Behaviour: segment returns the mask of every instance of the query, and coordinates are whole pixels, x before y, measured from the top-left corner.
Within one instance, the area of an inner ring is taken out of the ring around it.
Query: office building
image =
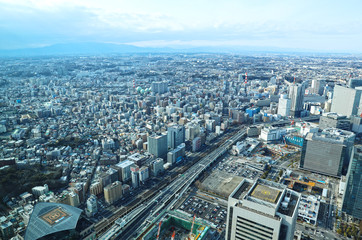
[[[32,192],[35,198],[39,198],[38,197],[49,192],[49,189],[47,184],[44,184],[44,186],[37,186],[32,188]]]
[[[294,235],[295,226],[298,215],[298,208],[300,200],[300,194],[288,189],[284,185],[261,179],[255,181],[244,179],[229,196],[228,201],[228,208],[226,232],[226,240],[245,239],[265,239],[276,240],[283,239],[292,240]]]
[[[288,96],[284,95],[281,95],[279,99],[278,108],[278,114],[280,114],[282,116],[289,116],[290,114],[291,104],[291,100],[286,97]]]
[[[300,117],[303,109],[304,103],[304,94],[305,88],[303,84],[291,84],[289,87],[289,93],[288,97],[291,101],[290,115],[296,117]]]
[[[132,161],[126,160],[124,161],[119,163],[115,165],[118,169],[119,178],[121,179],[123,183],[124,183],[131,179],[131,172],[130,168],[134,163]]]
[[[362,220],[362,145],[355,145],[349,166],[347,175],[347,179],[343,199],[342,211],[343,211],[352,216],[361,220]]]
[[[144,166],[140,168],[139,171],[139,179],[140,183],[145,183],[149,178],[149,168],[145,166]]]
[[[311,93],[317,94],[319,95],[323,95],[324,88],[326,84],[327,83],[323,80],[315,79],[313,81],[312,79],[311,88]]]
[[[186,142],[185,141],[185,127],[180,125],[174,125],[169,127],[168,126],[167,135],[167,144],[169,149],[174,149],[182,143]]]
[[[14,235],[14,227],[12,223],[13,222],[7,221],[7,219],[3,216],[1,217],[0,218],[0,239],[5,240],[10,240]]]
[[[319,173],[331,176],[340,176],[346,172],[354,143],[355,135],[351,132],[333,128],[324,130],[320,133],[308,133],[303,144],[300,163],[300,168]]]
[[[98,211],[97,197],[94,195],[92,195],[87,199],[86,204],[86,215],[89,217],[94,216]]]
[[[154,160],[150,163],[150,164],[152,175],[156,177],[157,176],[164,171],[164,166],[163,168],[164,163],[163,159],[159,158],[158,158]]]
[[[350,88],[342,86],[336,85],[334,88],[333,98],[331,108],[331,112],[335,112],[341,115],[345,115],[348,117],[350,117],[354,115],[358,115],[360,114],[362,109],[358,109],[361,104],[361,96],[362,88],[360,87],[355,88]]]
[[[151,91],[156,94],[162,94],[167,92],[168,90],[168,83],[166,82],[152,82],[151,85]]]
[[[134,165],[132,167],[131,165],[131,170],[132,186],[133,188],[137,188],[140,184],[140,170],[138,166]]]
[[[319,128],[322,130],[328,128],[336,128],[349,131],[351,127],[351,123],[350,121],[346,116],[337,114],[338,113],[329,112],[331,113],[326,113],[321,116],[320,119],[319,124]]]
[[[167,135],[163,135],[163,134],[161,135],[156,135],[148,136],[148,151],[149,153],[154,155],[156,158],[160,157],[162,158],[166,156],[167,152]]]
[[[168,152],[167,157],[167,162],[171,164],[173,164],[177,163],[181,161],[185,155],[185,149],[186,145],[183,143],[179,145],[178,144],[177,148],[173,149],[172,151]]]
[[[118,200],[122,197],[122,186],[121,182],[117,181],[109,185],[104,188],[104,196],[105,200],[108,204],[112,204]]]
[[[351,118],[352,132],[357,133],[357,134],[362,132],[362,118],[359,116],[352,116]]]

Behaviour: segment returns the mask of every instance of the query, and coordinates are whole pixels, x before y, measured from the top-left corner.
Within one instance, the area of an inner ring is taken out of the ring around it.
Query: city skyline
[[[14,49],[49,46],[55,44],[93,42],[123,44],[128,44],[144,47],[166,47],[179,48],[202,47],[244,47],[259,48],[263,50],[274,49],[282,49],[329,52],[349,52],[358,53],[362,52],[361,42],[362,36],[359,25],[362,16],[358,12],[361,7],[361,2],[357,1],[342,2],[338,1],[292,1],[287,3],[283,1],[228,1],[223,3],[215,1],[189,1],[177,3],[172,3],[164,1],[101,1],[70,1],[66,0],[48,1],[0,0],[0,19],[2,23],[0,27],[0,49]]]

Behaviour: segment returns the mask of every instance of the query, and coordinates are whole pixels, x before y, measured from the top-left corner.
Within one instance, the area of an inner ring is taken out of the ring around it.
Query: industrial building
[[[320,133],[308,133],[303,144],[300,163],[300,168],[327,175],[332,176],[340,176],[347,169],[355,137],[355,135],[351,132],[333,128],[326,129]]]
[[[284,185],[261,179],[255,181],[244,179],[229,196],[228,203],[228,209],[226,235],[226,240],[243,239],[269,239],[273,240],[284,239],[290,240],[293,239],[296,221],[298,214],[298,207],[300,200],[300,194],[294,191],[287,189]]]
[[[347,175],[347,179],[344,193],[343,200],[342,210],[348,214],[354,217],[362,220],[362,146],[357,144],[354,148]]]

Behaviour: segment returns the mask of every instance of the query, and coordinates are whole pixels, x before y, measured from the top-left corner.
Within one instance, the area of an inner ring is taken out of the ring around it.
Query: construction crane
[[[161,226],[162,225],[162,221],[160,221],[158,229],[157,238],[157,240],[159,239]]]
[[[172,236],[171,235],[171,240],[174,240],[175,239],[175,235],[176,233],[174,229]]]
[[[189,236],[189,239],[192,239],[192,236],[193,232],[192,234],[193,230],[194,224],[196,216],[197,215],[194,215],[192,224]]]

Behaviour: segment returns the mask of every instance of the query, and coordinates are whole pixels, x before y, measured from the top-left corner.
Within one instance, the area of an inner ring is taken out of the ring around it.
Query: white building
[[[267,142],[272,141],[280,140],[283,136],[287,134],[287,130],[282,128],[268,127],[264,127],[261,131],[260,135],[259,136],[260,139]]]
[[[281,95],[280,99],[279,97],[278,110],[278,114],[280,114],[282,116],[289,116],[290,114],[291,102],[292,101],[285,96],[287,95]]]
[[[298,208],[300,200],[300,194],[294,191],[288,189],[283,185],[274,182],[258,179],[255,181],[244,179],[229,196],[228,203],[228,209],[226,235],[226,240],[243,239],[264,239],[277,240],[281,239],[292,240],[294,235],[295,226],[298,215]]]

